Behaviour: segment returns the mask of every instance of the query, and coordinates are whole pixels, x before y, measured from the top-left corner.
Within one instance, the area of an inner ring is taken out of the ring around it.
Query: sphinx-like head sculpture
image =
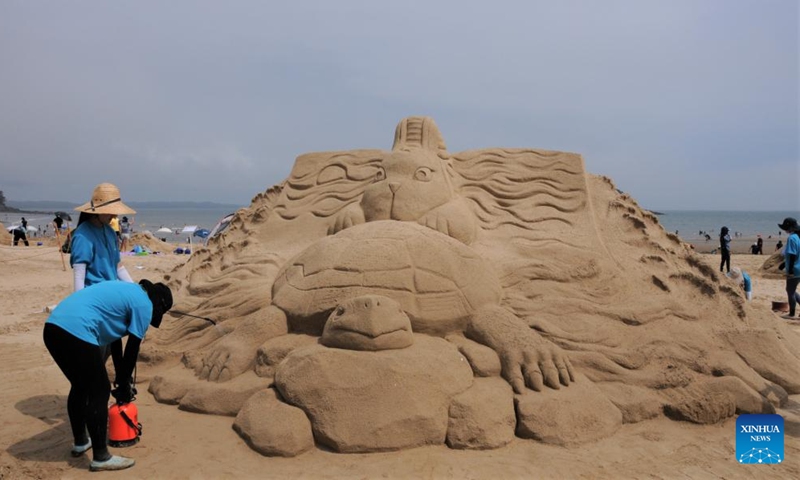
[[[433,151],[420,148],[411,148],[392,151],[386,155],[378,168],[373,183],[367,187],[361,201],[361,205],[366,221],[384,220],[415,221],[433,209],[446,203],[454,198],[451,176],[446,163]]]

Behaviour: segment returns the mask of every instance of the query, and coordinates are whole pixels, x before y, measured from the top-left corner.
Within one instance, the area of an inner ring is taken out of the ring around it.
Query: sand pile
[[[13,240],[13,236],[7,231],[3,223],[1,221],[0,223],[0,244],[6,245],[10,245],[11,244]]]
[[[370,150],[313,153],[299,157],[287,181],[255,197],[250,207],[237,213],[230,228],[170,275],[177,307],[217,321],[183,318],[166,323],[146,347],[152,359],[182,356],[182,364],[155,378],[149,388],[159,401],[179,404],[182,409],[235,416],[235,428],[252,447],[266,455],[297,455],[318,443],[340,452],[370,452],[444,443],[454,448],[492,448],[507,444],[514,435],[555,444],[587,443],[613,434],[620,425],[662,416],[695,423],[716,423],[737,413],[771,412],[800,388],[799,338],[771,315],[745,303],[741,292],[626,195],[619,193],[610,179],[587,174],[579,154],[525,149],[484,149],[450,154],[432,119],[415,117],[400,122],[392,151]]]
[[[146,232],[142,232],[138,233],[131,234],[131,239],[126,243],[132,252],[134,246],[138,245],[152,252],[165,253],[170,253],[174,250],[175,245],[163,241],[156,237],[152,233]]]

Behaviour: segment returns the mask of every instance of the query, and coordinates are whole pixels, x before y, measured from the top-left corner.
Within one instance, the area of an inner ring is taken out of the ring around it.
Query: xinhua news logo
[[[781,464],[784,459],[784,419],[778,414],[744,414],[737,417],[736,425],[736,453],[737,461],[741,464]]]

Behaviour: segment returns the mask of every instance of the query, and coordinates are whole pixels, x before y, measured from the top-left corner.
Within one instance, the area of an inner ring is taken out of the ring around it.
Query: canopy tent
[[[194,225],[190,226],[184,226],[182,230],[181,229],[181,233],[186,233],[193,234],[198,230],[198,226]],[[189,236],[188,238],[190,246],[191,247],[193,246],[192,241],[192,236]]]
[[[235,212],[226,215],[216,224],[207,237],[205,237],[205,244],[208,244],[208,241],[221,233],[228,228],[231,222],[235,215]]]
[[[38,228],[31,226],[29,226],[25,228],[26,232],[26,233],[33,232],[38,232]],[[6,227],[9,232],[23,227],[20,225],[11,225],[13,226]]]

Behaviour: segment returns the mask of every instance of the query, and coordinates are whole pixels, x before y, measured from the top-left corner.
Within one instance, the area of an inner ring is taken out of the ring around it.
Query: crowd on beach
[[[783,317],[787,319],[795,319],[797,305],[800,301],[800,296],[797,292],[798,284],[800,284],[800,227],[796,219],[792,217],[787,217],[778,225],[780,229],[779,236],[786,232],[786,242],[785,247],[781,239],[776,245],[775,251],[782,251],[784,260],[778,268],[786,273],[786,289],[789,311]],[[720,271],[741,285],[745,292],[748,300],[752,300],[752,283],[749,275],[744,271],[736,267],[731,268],[731,236],[728,227],[724,226],[720,229],[719,237]],[[756,241],[751,247],[750,253],[757,255],[763,254],[763,238],[759,234]]]

